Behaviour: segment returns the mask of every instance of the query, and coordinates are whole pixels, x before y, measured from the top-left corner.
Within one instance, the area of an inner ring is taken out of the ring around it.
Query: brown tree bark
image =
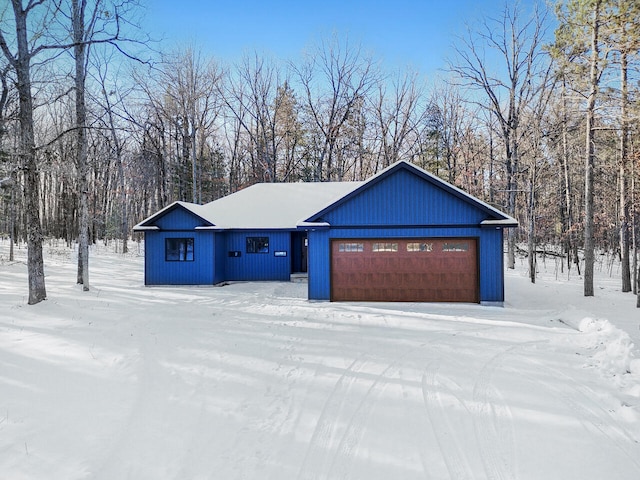
[[[43,236],[40,215],[40,203],[39,174],[34,133],[33,104],[31,89],[31,60],[37,51],[30,51],[27,26],[27,18],[30,11],[35,7],[43,3],[42,1],[30,2],[27,8],[23,8],[21,0],[12,0],[16,31],[17,55],[12,54],[1,31],[0,34],[0,47],[16,73],[17,87],[19,98],[20,147],[19,152],[21,167],[24,171],[24,186],[27,244],[28,251],[27,260],[29,293],[28,298],[28,304],[33,305],[47,298],[45,283],[43,254],[42,249]]]

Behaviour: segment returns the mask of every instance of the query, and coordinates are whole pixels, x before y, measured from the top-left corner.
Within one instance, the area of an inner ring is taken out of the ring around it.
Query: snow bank
[[[610,320],[586,317],[579,322],[578,330],[586,335],[591,344],[588,347],[596,351],[590,357],[591,365],[599,368],[604,375],[614,377],[619,379],[632,372],[631,365],[633,361],[635,366],[638,367],[633,354],[634,345],[627,333],[611,324]]]

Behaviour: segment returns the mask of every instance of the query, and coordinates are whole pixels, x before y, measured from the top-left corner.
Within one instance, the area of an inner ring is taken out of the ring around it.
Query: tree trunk
[[[84,15],[86,0],[79,0],[72,0],[72,17],[74,41],[75,77],[75,86],[76,100],[75,104],[76,122],[76,162],[78,178],[79,206],[78,268],[77,283],[83,285],[83,291],[89,291],[89,178],[89,172],[86,131],[85,73],[85,65],[86,45],[84,41]]]
[[[22,9],[21,0],[12,0],[16,24],[16,36],[18,51],[18,56],[9,60],[13,65],[16,71],[17,87],[19,98],[20,148],[21,166],[24,170],[24,188],[27,243],[27,259],[29,294],[27,303],[32,305],[46,299],[46,294],[42,245],[43,238],[40,217],[40,207],[39,174],[37,164],[34,132],[33,105],[31,91],[30,66],[31,55],[29,49],[26,20],[28,12]]]
[[[577,244],[573,230],[573,216],[571,180],[569,168],[568,125],[568,118],[566,100],[566,81],[563,77],[562,100],[562,165],[564,185],[564,197],[566,221],[566,229],[565,231],[566,239],[567,266],[570,271],[572,262],[579,266],[577,258]],[[575,258],[572,258],[572,251],[575,255]]]
[[[621,51],[621,130],[620,153],[620,237],[622,288],[623,293],[632,291],[630,268],[630,250],[628,218],[629,214],[629,208],[627,196],[627,173],[629,128],[627,115],[628,105],[628,89],[627,74],[628,64],[626,51]]]
[[[584,296],[594,296],[594,268],[595,254],[594,231],[594,172],[596,156],[595,149],[595,108],[599,79],[599,33],[601,0],[595,0],[594,5],[594,15],[591,39],[591,50],[589,84],[590,89],[587,101],[585,171],[585,205],[584,238],[585,259],[584,276]]]

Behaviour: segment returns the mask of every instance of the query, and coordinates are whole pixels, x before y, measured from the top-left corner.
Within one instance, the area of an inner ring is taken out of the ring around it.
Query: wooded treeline
[[[419,71],[387,71],[359,46],[337,36],[318,43],[299,59],[278,59],[254,53],[225,65],[193,46],[159,53],[135,26],[136,1],[81,0],[13,0],[0,19],[0,205],[0,234],[29,245],[31,288],[38,289],[38,251],[44,238],[63,238],[71,246],[118,238],[126,251],[133,224],[177,199],[204,204],[257,182],[362,180],[401,159],[411,161],[515,217],[521,225],[508,234],[508,266],[513,267],[517,245],[527,245],[531,277],[534,282],[536,250],[564,256],[563,269],[579,268],[585,279],[585,295],[593,295],[593,268],[596,253],[616,254],[622,262],[621,289],[637,292],[637,251],[640,204],[638,116],[640,7],[632,0],[563,0],[550,12],[542,3],[532,12],[507,3],[493,18],[481,19],[453,42],[454,52],[440,79],[425,79]],[[88,287],[88,250],[80,249],[78,282]],[[40,294],[30,295],[29,304],[45,298],[44,282]],[[429,46],[406,45],[423,50],[429,56]]]

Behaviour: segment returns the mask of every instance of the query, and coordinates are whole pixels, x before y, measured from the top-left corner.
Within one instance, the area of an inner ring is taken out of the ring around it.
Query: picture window
[[[246,253],[269,253],[269,237],[246,237]]]
[[[194,238],[167,238],[165,241],[165,259],[169,262],[177,262],[194,261]]]

